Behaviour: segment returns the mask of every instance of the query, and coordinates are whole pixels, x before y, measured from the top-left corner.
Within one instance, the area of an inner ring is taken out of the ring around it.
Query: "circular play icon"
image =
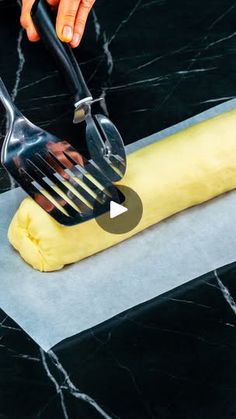
[[[97,217],[96,220],[97,224],[104,230],[112,234],[123,234],[128,232],[134,229],[139,223],[141,219],[143,211],[142,201],[136,192],[130,188],[122,185],[116,185],[116,186],[123,196],[124,200],[122,202],[113,200],[110,201],[109,211]]]

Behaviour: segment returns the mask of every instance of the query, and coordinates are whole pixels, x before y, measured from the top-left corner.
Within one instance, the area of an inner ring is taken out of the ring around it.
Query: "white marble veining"
[[[236,313],[236,303],[234,299],[231,295],[229,289],[224,285],[219,276],[216,269],[215,271],[214,269],[214,274],[215,276],[220,289],[225,299],[234,313],[235,315]]]
[[[16,71],[16,75],[15,84],[12,91],[11,96],[11,97],[13,101],[14,102],[17,96],[21,80],[21,76],[25,63],[25,58],[22,47],[23,38],[24,34],[24,30],[22,29],[20,29],[17,41],[17,45],[18,63],[18,67]]]
[[[40,352],[44,368],[48,377],[52,382],[55,387],[56,393],[59,395],[61,404],[62,411],[65,419],[69,419],[65,401],[63,391],[69,392],[73,397],[91,405],[103,418],[108,419],[112,419],[112,417],[106,413],[102,407],[91,397],[78,389],[74,384],[57,356],[53,351],[49,351],[47,355],[40,347]],[[57,370],[61,373],[62,377],[62,381],[63,382],[59,383],[51,371],[48,363],[49,359],[53,363]],[[40,418],[42,411],[36,417]]]

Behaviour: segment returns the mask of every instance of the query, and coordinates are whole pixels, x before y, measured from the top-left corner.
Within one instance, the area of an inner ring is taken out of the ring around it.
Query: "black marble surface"
[[[49,353],[45,353],[4,313],[0,312],[0,419],[68,419],[112,418],[131,419],[155,418],[160,419],[236,419],[236,363],[235,358],[236,336],[235,332],[236,296],[236,263],[198,279],[112,319],[103,324],[59,344]],[[232,0],[134,0],[110,1],[98,0],[87,26],[85,38],[75,53],[95,98],[103,95],[105,102],[103,107],[121,131],[126,144],[164,128],[235,96],[236,52],[236,3]],[[86,153],[83,128],[72,124],[72,101],[52,60],[41,43],[30,45],[19,25],[19,10],[14,1],[0,0],[0,73],[20,109],[35,123],[70,140],[82,151]],[[10,188],[10,182],[4,170],[0,167],[0,193]],[[4,110],[0,108],[0,140],[4,138]]]
[[[140,0],[105,1],[99,0],[95,5],[87,26],[85,36],[80,46],[76,51],[76,55],[94,97],[104,96],[103,111],[108,113],[123,135],[126,144],[164,128],[235,96],[236,50],[236,6],[233,0]],[[35,123],[76,144],[82,152],[86,151],[83,127],[73,126],[72,121],[73,105],[63,80],[57,71],[53,61],[41,43],[29,44],[19,24],[19,9],[14,0],[0,0],[0,74],[20,109]],[[1,169],[0,191],[6,190],[9,186],[7,178]],[[4,125],[1,130],[1,139],[4,132]],[[5,114],[1,108],[1,118]]]
[[[14,322],[1,311],[0,346],[0,419],[10,419],[29,418],[56,419],[67,418],[74,419],[117,418],[198,419],[230,419],[236,417],[236,401],[235,397],[236,381],[236,359],[235,355],[236,341],[235,329],[236,325],[236,263],[206,275],[126,312],[100,325],[61,343],[45,354]]]

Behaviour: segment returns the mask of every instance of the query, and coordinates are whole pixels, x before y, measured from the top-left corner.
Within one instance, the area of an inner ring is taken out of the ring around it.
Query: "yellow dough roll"
[[[125,234],[111,234],[105,231],[93,220],[71,227],[62,226],[55,221],[30,198],[26,198],[20,206],[13,219],[9,228],[8,235],[9,240],[25,261],[40,271],[52,271],[61,269],[64,265],[79,261],[126,239],[169,216],[194,205],[201,203],[236,187],[236,109],[188,128],[169,137],[140,149],[134,152],[128,156],[128,167],[125,178],[119,183],[134,189],[141,199],[143,206],[143,216],[137,227]],[[125,206],[131,197],[126,196]]]

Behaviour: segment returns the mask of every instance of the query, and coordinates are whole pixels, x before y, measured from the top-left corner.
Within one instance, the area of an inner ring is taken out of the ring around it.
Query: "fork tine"
[[[66,143],[66,146],[63,144],[60,145],[61,150],[51,146],[47,147],[47,150],[50,154],[63,169],[68,169],[72,172],[74,176],[82,180],[84,184],[90,188],[91,190],[96,192],[98,189],[97,183],[101,185],[102,192],[110,197],[111,195],[111,190],[112,186],[110,180],[94,165],[83,157],[69,144],[65,142],[60,143]],[[91,181],[86,175],[87,174],[94,178],[95,182]]]
[[[22,168],[20,173],[17,170],[17,178],[20,175],[20,183],[22,187],[28,195],[48,213],[59,222],[63,222],[66,225],[71,225],[72,218],[65,214],[58,208],[55,205],[51,200],[44,195],[42,193],[34,184],[34,180],[31,175]],[[83,221],[82,215],[78,213],[74,220],[73,224]],[[16,172],[16,170],[12,170],[12,173]]]
[[[49,165],[67,181],[72,185],[81,196],[83,196],[86,201],[93,206],[96,200],[97,199],[82,186],[67,172],[64,169],[65,166],[50,152],[42,152],[41,155],[44,159],[45,163]],[[99,190],[93,186],[93,189],[90,188],[92,192],[96,194],[94,195],[98,195]],[[79,174],[78,178],[84,183],[84,178],[81,173],[82,172],[78,172]],[[68,169],[72,172],[73,173],[72,169]]]
[[[47,175],[43,173],[31,160],[27,159],[27,165],[30,171],[30,173],[29,173],[32,177],[42,188],[43,189],[48,192],[53,199],[62,207],[66,210],[67,214],[73,217],[77,216],[79,212],[75,210],[61,195],[56,192],[54,188],[47,183],[43,178]]]
[[[51,181],[56,183],[59,188],[66,194],[70,200],[74,202],[81,212],[91,212],[91,208],[79,197],[75,193],[78,192],[80,196],[84,198],[87,202],[93,206],[96,199],[89,194],[85,190],[80,187],[78,183],[73,180],[69,174],[68,174],[56,164],[48,153],[41,152],[40,155],[38,152],[34,157],[43,169],[44,173],[48,173],[47,174]],[[63,184],[63,179],[73,187],[70,189],[68,188],[64,182]],[[59,173],[60,179],[55,175]],[[74,193],[73,188],[76,191]]]
[[[110,192],[106,189],[111,188],[110,182],[100,171],[100,170],[95,167],[94,167],[92,171],[92,167],[93,167],[89,161],[88,160],[85,166],[86,167],[81,167],[76,163],[76,159],[74,156],[74,151],[67,150],[67,151],[63,153],[65,154],[71,165],[71,163],[74,165],[73,168],[74,171],[78,171],[83,178],[84,183],[91,189],[97,189],[97,185],[93,182],[95,181],[98,182],[101,186],[103,192],[109,196],[110,196]],[[87,176],[92,176],[92,181],[91,179]]]
[[[84,158],[84,166],[82,166],[82,170],[86,173],[86,172],[94,178],[102,185],[103,189],[108,189],[108,191],[104,191],[107,193],[110,190],[111,184],[110,180],[107,178],[95,164],[93,161],[85,160]],[[70,144],[66,151],[64,151],[64,153],[73,164],[77,163],[77,157],[76,157],[78,153]]]

